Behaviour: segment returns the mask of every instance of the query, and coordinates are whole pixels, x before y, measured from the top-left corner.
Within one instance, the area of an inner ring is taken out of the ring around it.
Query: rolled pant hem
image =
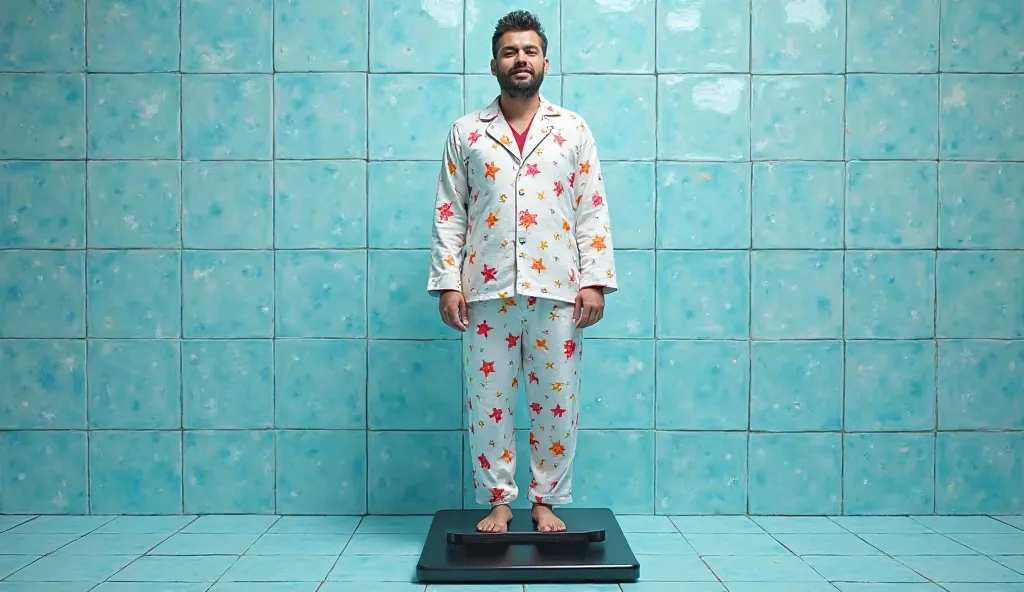
[[[572,495],[550,496],[536,496],[531,493],[527,495],[531,502],[536,503],[540,503],[544,505],[556,506],[565,505],[572,503]]]

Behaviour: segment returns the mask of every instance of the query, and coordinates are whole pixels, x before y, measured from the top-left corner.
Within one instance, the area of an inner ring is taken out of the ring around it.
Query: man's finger
[[[440,311],[440,315],[443,322],[449,327],[453,328],[448,312],[446,308],[442,308]]]
[[[452,323],[452,327],[460,332],[465,330],[465,325],[462,317],[459,310],[460,307],[458,305],[454,305],[449,309],[448,313]]]
[[[580,317],[576,325],[580,328],[584,328],[588,325],[592,309],[592,306],[584,304],[581,309]]]
[[[578,324],[580,320],[581,314],[582,301],[581,297],[577,296],[575,302],[572,319]]]

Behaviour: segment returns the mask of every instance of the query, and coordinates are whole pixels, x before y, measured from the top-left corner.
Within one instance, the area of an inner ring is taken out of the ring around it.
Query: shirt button
[[[524,245],[526,242],[526,238],[524,237],[519,237],[519,243],[520,245]]]
[[[525,190],[523,189],[519,189],[519,195],[523,195],[525,194]]]

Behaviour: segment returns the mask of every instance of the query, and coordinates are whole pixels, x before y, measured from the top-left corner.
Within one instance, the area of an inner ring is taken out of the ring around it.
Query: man
[[[617,288],[608,210],[595,140],[584,120],[577,114],[551,104],[538,93],[549,67],[546,37],[538,20],[526,11],[515,11],[499,20],[492,38],[491,70],[502,92],[488,108],[463,116],[453,124],[445,144],[434,213],[428,291],[439,298],[440,317],[448,326],[464,333],[465,376],[468,389],[474,486],[478,503],[492,506],[490,514],[476,527],[483,532],[504,532],[512,515],[509,504],[518,497],[513,419],[520,379],[524,379],[530,417],[531,514],[540,532],[566,529],[550,507],[571,502],[572,467],[577,433],[582,331],[603,318],[604,296]]]

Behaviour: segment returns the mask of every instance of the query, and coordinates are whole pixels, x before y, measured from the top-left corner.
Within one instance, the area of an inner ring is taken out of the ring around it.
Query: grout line
[[[373,42],[371,25],[372,19],[373,2],[367,2],[366,28],[367,32],[367,70],[364,88],[364,102],[366,125],[366,133],[364,144],[366,162],[364,170],[363,204],[364,222],[364,265],[366,280],[363,285],[364,309],[363,353],[364,357],[364,408],[363,412],[364,438],[363,464],[364,468],[364,489],[363,493],[364,511],[368,514],[371,502],[370,497],[370,399],[369,389],[370,365],[370,322],[371,316],[370,293],[371,270],[370,231],[371,222],[369,193],[370,189],[370,132],[369,128],[371,95],[370,88],[370,67],[371,53],[370,46]]]
[[[751,431],[754,363],[753,338],[753,323],[754,309],[753,296],[754,292],[753,277],[754,253],[754,204],[755,194],[753,153],[754,155],[754,115],[753,36],[755,15],[752,2],[748,2],[748,61],[746,74],[748,87],[747,115],[748,125],[748,151],[747,160],[749,161],[747,206],[748,210],[748,230],[747,253],[748,309],[747,337],[746,341],[747,357],[747,424],[745,442],[745,464],[744,469],[745,513],[750,515],[750,483]]]
[[[932,469],[932,514],[937,513],[939,484],[938,476],[939,436],[940,413],[939,408],[939,372],[940,348],[938,336],[939,295],[938,284],[941,218],[941,180],[940,176],[942,149],[941,107],[942,103],[942,27],[943,21],[942,6],[943,2],[937,1],[939,41],[936,45],[937,54],[936,92],[936,130],[935,199],[935,249],[933,261],[933,336],[934,340],[933,363],[933,434],[931,471]]]
[[[277,106],[276,59],[277,55],[276,46],[277,1],[271,0],[270,5],[271,40],[270,45],[270,123],[271,135],[270,150],[271,154],[270,173],[271,195],[270,199],[271,217],[270,221],[271,239],[271,297],[272,301],[271,330],[271,366],[274,370],[270,386],[272,402],[271,424],[275,427],[273,438],[273,505],[275,513],[279,513],[279,496],[278,487],[280,467],[280,442],[277,427],[277,381],[276,374],[277,297],[277,236],[276,232],[277,220],[277,178],[276,174],[277,142]]]
[[[88,158],[89,146],[89,70],[88,66],[89,56],[89,3],[84,7],[83,34],[83,47],[85,71],[82,75],[84,96],[83,105],[83,123],[85,147],[85,160],[81,163],[84,170],[84,244],[82,245],[83,289],[84,304],[83,309],[84,341],[83,372],[85,384],[85,494],[86,512],[92,515],[92,481],[90,410],[89,335],[89,216],[89,162]],[[0,495],[2,495],[2,487],[0,487]]]

